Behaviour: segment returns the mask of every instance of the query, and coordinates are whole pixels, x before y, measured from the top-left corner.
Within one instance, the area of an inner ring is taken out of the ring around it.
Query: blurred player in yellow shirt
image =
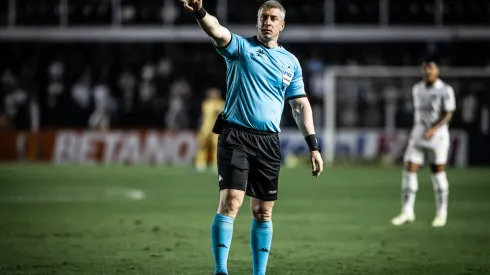
[[[198,145],[195,163],[198,172],[204,171],[207,167],[208,159],[208,154],[212,154],[212,160],[213,170],[217,172],[217,157],[218,135],[213,133],[212,130],[218,114],[223,111],[224,105],[225,102],[221,99],[221,93],[219,89],[215,88],[209,88],[206,92],[206,98],[202,104],[201,126],[197,138]]]

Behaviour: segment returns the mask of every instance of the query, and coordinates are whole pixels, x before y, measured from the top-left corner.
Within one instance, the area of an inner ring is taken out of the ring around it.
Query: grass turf
[[[217,176],[211,173],[197,174],[186,168],[65,166],[2,164],[0,170],[0,274],[120,275],[125,274],[213,274],[213,265],[210,243],[210,225],[217,207]],[[268,274],[286,275],[296,274],[490,274],[490,169],[461,169],[449,171],[450,191],[449,219],[446,228],[435,229],[430,227],[435,208],[432,187],[427,169],[419,173],[419,190],[416,205],[417,220],[413,224],[398,228],[391,227],[389,220],[400,211],[400,169],[373,167],[336,167],[328,170],[318,179],[311,177],[308,168],[282,169],[279,197],[273,216],[274,236],[269,261]],[[249,245],[250,217],[247,198],[235,223],[233,240],[229,258],[229,270],[232,275],[251,274],[251,255]]]

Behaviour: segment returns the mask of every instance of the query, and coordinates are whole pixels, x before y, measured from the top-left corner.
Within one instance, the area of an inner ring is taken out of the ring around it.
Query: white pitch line
[[[146,195],[144,191],[140,190],[129,190],[127,194],[130,199],[136,200],[140,200],[144,199]]]
[[[66,187],[58,188],[43,190],[46,193],[28,194],[6,194],[0,195],[0,203],[78,203],[103,202],[130,201],[136,201],[143,200],[146,196],[145,192],[141,190],[124,188],[108,188],[90,187],[86,186],[82,187],[79,186],[70,190]]]

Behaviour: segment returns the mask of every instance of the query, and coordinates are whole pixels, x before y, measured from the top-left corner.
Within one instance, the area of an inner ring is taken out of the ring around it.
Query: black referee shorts
[[[273,201],[277,200],[278,194],[278,183],[281,161],[281,155],[279,137],[277,133],[255,131],[255,130],[244,128],[233,124],[227,123],[220,134],[218,142],[218,162],[219,184],[220,190],[229,189],[244,190],[248,196],[265,201]]]

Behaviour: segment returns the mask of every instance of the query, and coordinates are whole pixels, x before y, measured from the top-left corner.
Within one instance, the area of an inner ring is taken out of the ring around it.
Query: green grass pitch
[[[187,168],[23,165],[1,164],[0,169],[0,274],[120,275],[213,274],[213,263],[210,244],[210,225],[218,203],[217,176],[211,173],[197,174]],[[490,169],[452,169],[448,171],[450,186],[449,218],[446,227],[437,229],[429,227],[435,210],[432,187],[427,168],[419,173],[419,189],[416,206],[417,220],[412,224],[397,229],[388,223],[400,210],[400,170],[396,168],[366,167],[355,166],[328,168],[319,179],[312,178],[308,168],[282,169],[279,196],[273,216],[274,236],[269,261],[268,274],[284,275],[317,274],[490,274]],[[230,275],[251,274],[251,255],[249,245],[250,212],[247,198],[235,223],[229,262]]]

